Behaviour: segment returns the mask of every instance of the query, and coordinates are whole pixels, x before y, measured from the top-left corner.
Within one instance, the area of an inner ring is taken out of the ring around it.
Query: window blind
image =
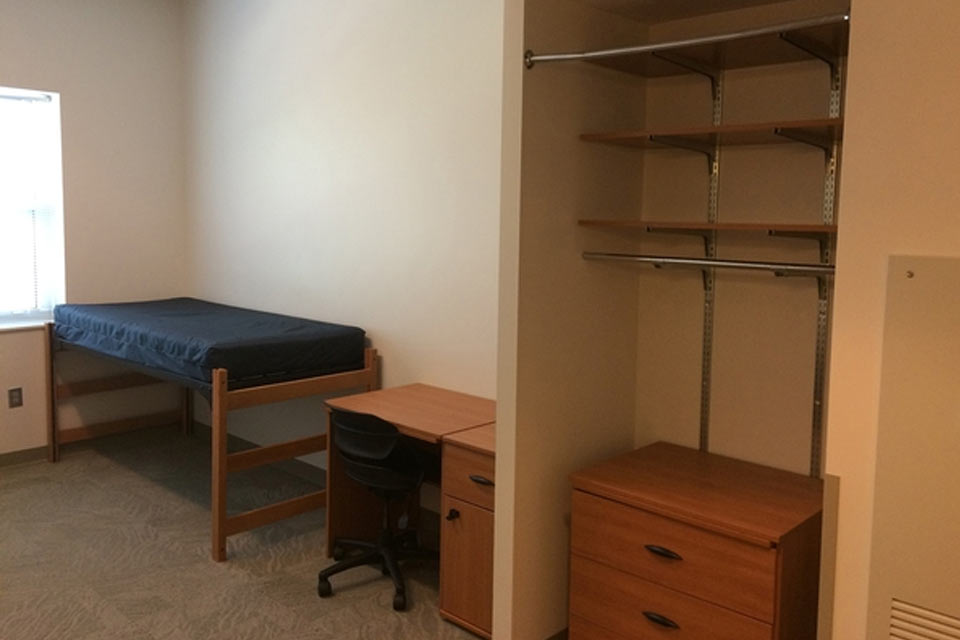
[[[59,96],[51,93],[0,87],[0,317],[42,315],[63,300],[63,250],[61,150]]]

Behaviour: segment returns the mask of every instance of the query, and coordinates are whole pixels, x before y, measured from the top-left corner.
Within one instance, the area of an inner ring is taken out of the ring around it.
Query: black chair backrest
[[[351,457],[372,460],[384,460],[392,453],[400,436],[396,427],[390,423],[376,416],[338,410],[334,410],[331,414],[331,419],[335,427],[335,446],[342,452]]]

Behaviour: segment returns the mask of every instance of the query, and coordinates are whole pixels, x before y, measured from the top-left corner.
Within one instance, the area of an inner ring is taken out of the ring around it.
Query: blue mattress
[[[54,310],[55,334],[61,341],[112,357],[199,388],[209,387],[213,368],[227,368],[230,389],[360,369],[364,366],[365,332],[360,328],[316,321],[228,306],[191,298],[174,298],[154,301],[112,304],[60,304]]]

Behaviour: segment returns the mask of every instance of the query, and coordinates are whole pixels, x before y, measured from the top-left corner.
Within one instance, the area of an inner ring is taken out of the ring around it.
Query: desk
[[[403,435],[431,443],[439,443],[446,435],[495,421],[495,401],[424,384],[413,384],[327,400],[328,407],[349,411],[372,414],[394,424]]]
[[[491,479],[491,485],[479,487],[489,501],[489,530],[482,543],[470,542],[476,540],[468,509],[461,508],[465,516],[456,522],[456,534],[441,542],[441,573],[447,557],[453,558],[441,586],[441,608],[446,618],[489,637],[489,608],[480,607],[480,624],[471,624],[476,599],[464,585],[477,590],[477,582],[450,578],[464,571],[475,571],[478,559],[492,558],[492,489],[495,401],[423,384],[412,384],[326,400],[327,408],[372,414],[394,424],[403,435],[415,439],[440,455],[443,442],[443,491],[455,485],[451,478],[476,474],[470,465],[472,456],[489,457],[488,468],[484,473]],[[333,424],[328,420],[331,430],[327,474],[327,555],[331,556],[337,538],[375,539],[380,529],[381,505],[372,494],[346,476],[333,446]],[[468,602],[467,615],[459,615],[458,602]],[[492,599],[492,562],[489,568],[485,567]],[[472,545],[473,553],[463,553],[464,543]],[[447,552],[452,542],[455,546],[454,555]],[[444,585],[459,585],[452,589]],[[469,534],[463,535],[464,525]],[[471,559],[466,566],[463,559]],[[478,586],[486,591],[486,585]]]
[[[327,400],[327,411],[334,409],[372,414],[392,423],[405,436],[413,438],[442,458],[442,514],[457,514],[443,520],[440,545],[440,613],[445,618],[483,636],[490,637],[493,591],[493,470],[495,401],[424,384],[412,384]],[[374,495],[347,477],[334,447],[330,446],[327,464],[327,556],[332,556],[337,538],[375,539],[380,529],[381,506]],[[331,445],[334,437],[332,422],[328,420]]]
[[[328,408],[372,414],[394,424],[402,434],[433,446],[439,456],[439,443],[445,436],[495,421],[495,401],[423,384],[412,384],[404,386],[330,399],[326,403]],[[380,526],[380,506],[375,497],[348,478],[342,471],[339,458],[330,446],[327,469],[327,554],[331,557],[336,538],[375,538]]]

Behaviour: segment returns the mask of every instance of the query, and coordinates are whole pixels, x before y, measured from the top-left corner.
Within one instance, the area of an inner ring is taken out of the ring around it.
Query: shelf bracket
[[[708,229],[681,229],[646,226],[645,231],[652,233],[660,233],[682,235],[689,235],[698,236],[704,239],[705,242],[708,242],[711,235],[712,231]],[[705,253],[707,250],[705,247]]]
[[[833,151],[833,141],[831,137],[818,135],[808,132],[796,129],[786,129],[778,127],[773,130],[775,135],[804,144],[816,147],[822,150],[828,157]]]
[[[655,143],[684,150],[695,152],[703,154],[707,157],[710,170],[712,171],[716,156],[716,143],[702,143],[692,140],[676,136],[650,134],[649,141]]]
[[[838,117],[841,110],[842,59],[838,53],[823,43],[798,33],[782,32],[778,34],[782,40],[812,56],[824,62],[829,66],[831,75],[830,105],[829,112],[830,117]]]
[[[819,41],[799,33],[791,32],[782,32],[778,34],[781,39],[815,58],[819,59],[832,67],[836,66],[839,60],[838,53],[825,44]]]
[[[651,53],[652,56],[681,67],[687,70],[708,77],[713,83],[718,80],[720,73],[718,69],[700,61],[669,51],[658,51]]]
[[[655,51],[650,55],[657,58],[708,78],[711,83],[711,93],[713,101],[713,124],[720,124],[720,115],[722,104],[723,73],[721,69],[700,61],[669,51]]]
[[[777,236],[782,237],[815,240],[820,244],[821,254],[821,263],[829,261],[823,259],[824,248],[825,244],[829,237],[829,233],[817,231],[780,231],[771,229],[766,232],[770,236]]]

